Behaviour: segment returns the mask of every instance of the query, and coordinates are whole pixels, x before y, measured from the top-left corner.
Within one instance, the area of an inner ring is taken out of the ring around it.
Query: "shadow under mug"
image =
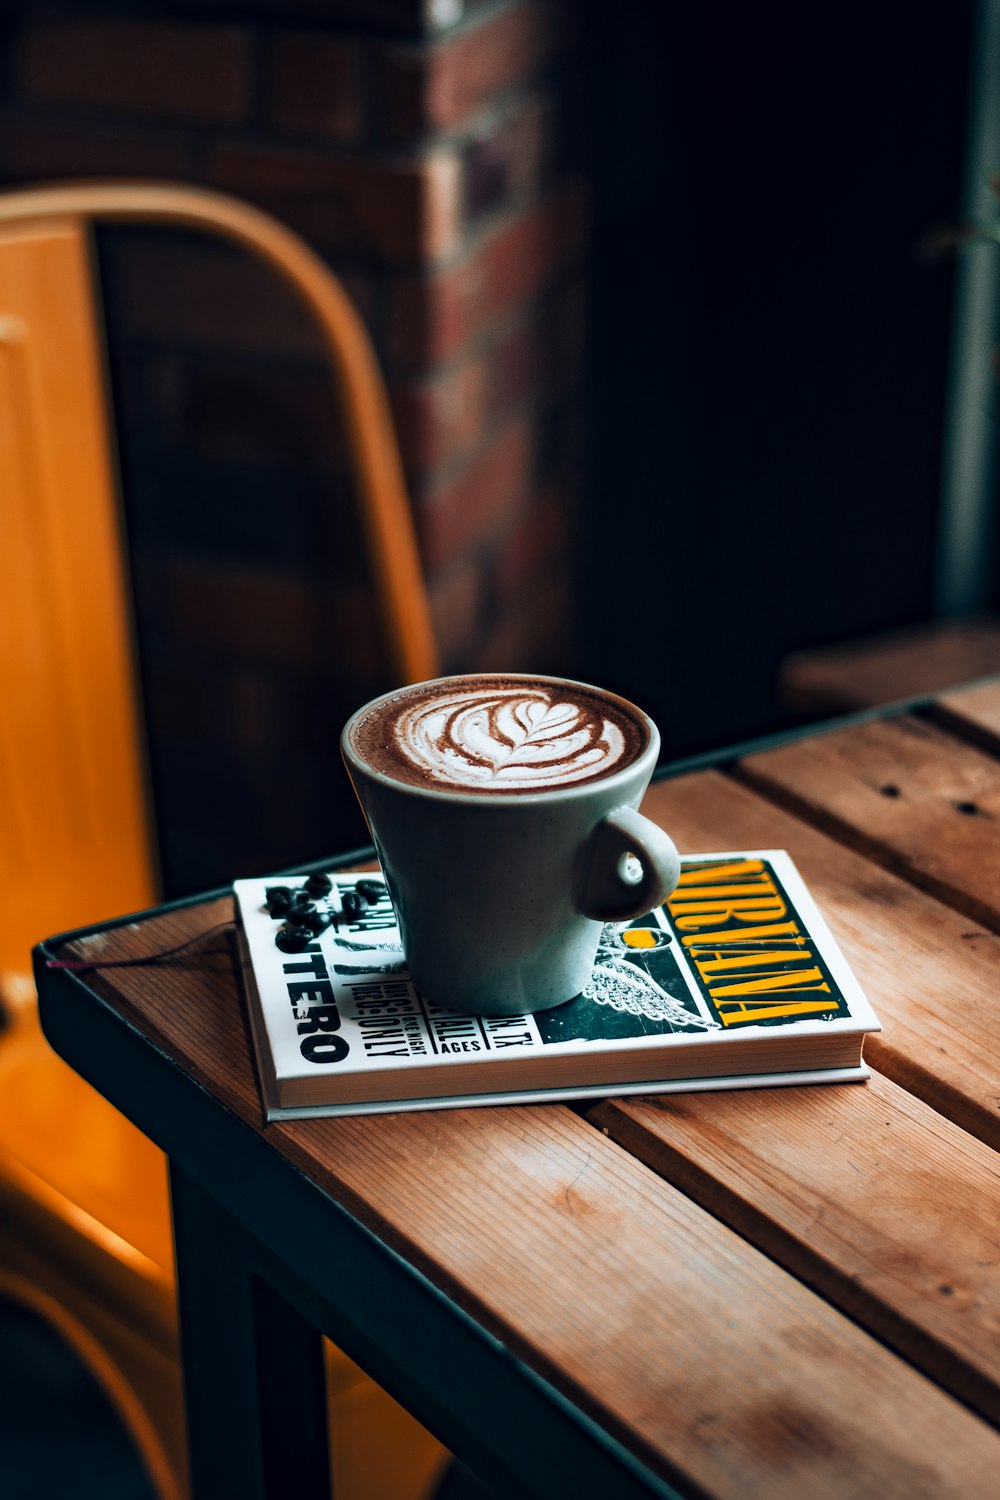
[[[525,682],[585,690],[618,705],[645,726],[649,738],[640,754],[622,768],[594,781],[523,793],[497,794],[405,783],[369,766],[352,744],[351,729],[373,706],[368,703],[350,718],[340,739],[343,757],[369,827],[397,914],[410,976],[426,1000],[465,1013],[512,1016],[550,1008],[578,996],[591,974],[603,923],[640,917],[667,898],[679,878],[679,856],[667,833],[636,810],[655,768],[660,742],[656,726],[639,708],[610,692],[563,679],[531,675]],[[437,679],[442,685],[476,681],[461,677]],[[503,674],[503,681],[517,681],[517,674]],[[375,704],[399,696],[390,692]]]

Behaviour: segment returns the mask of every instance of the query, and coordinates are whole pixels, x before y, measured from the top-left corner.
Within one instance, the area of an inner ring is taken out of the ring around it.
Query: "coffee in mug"
[[[649,742],[648,724],[623,701],[581,685],[566,683],[556,687],[544,678],[498,676],[447,679],[392,693],[374,702],[352,720],[351,746],[369,767],[406,784],[490,795],[519,795],[579,784],[605,777],[633,762]]]
[[[484,674],[436,679],[384,695],[353,714],[342,734],[342,752],[374,841],[396,909],[411,978],[428,1000],[468,1013],[515,1014],[545,1009],[576,997],[590,975],[603,921],[633,919],[663,901],[676,884],[680,863],[669,836],[635,810],[656,764],[660,738],[650,718],[625,698],[587,684],[544,676]]]

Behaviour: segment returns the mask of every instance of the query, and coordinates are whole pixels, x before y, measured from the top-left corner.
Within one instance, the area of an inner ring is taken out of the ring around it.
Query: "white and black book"
[[[264,1105],[269,1119],[804,1083],[860,1081],[869,1076],[861,1055],[864,1035],[881,1027],[787,852],[768,850],[684,857],[678,889],[663,907],[633,922],[606,925],[590,980],[581,995],[556,1008],[530,1015],[488,1017],[447,1011],[426,1000],[409,980],[393,908],[383,882],[369,872],[330,872],[330,894],[312,897],[315,925],[330,923],[299,952],[283,952],[275,943],[287,894],[274,898],[275,880],[236,881],[238,947]],[[305,877],[284,882],[293,899]]]

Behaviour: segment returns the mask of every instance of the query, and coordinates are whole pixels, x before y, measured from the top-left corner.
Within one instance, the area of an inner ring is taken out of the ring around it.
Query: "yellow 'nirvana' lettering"
[[[729,921],[762,922],[785,916],[786,908],[760,860],[747,860],[720,865],[712,869],[694,869],[682,871],[677,889],[667,905],[679,930],[686,931],[722,926]]]
[[[780,963],[793,963],[812,956],[804,953],[800,948],[791,950],[759,952],[751,950],[740,950],[736,955],[718,956],[710,959],[702,958],[697,961],[697,968],[707,983],[710,976],[724,971],[757,969]]]
[[[748,928],[741,928],[729,932],[713,933],[710,939],[697,935],[686,936],[682,940],[683,946],[702,945],[710,941],[712,948],[727,943],[740,943],[774,941],[785,943],[790,941],[800,945],[804,943],[796,923],[791,921]]]
[[[724,1027],[830,1012],[832,989],[810,948],[809,934],[803,933],[762,860],[743,860],[682,872],[677,890],[667,903],[673,922]]]
[[[718,1002],[726,997],[742,995],[758,995],[763,992],[779,990],[785,992],[808,990],[817,990],[830,993],[830,986],[823,978],[821,969],[815,967],[810,969],[793,973],[788,972],[711,989],[712,997]],[[807,983],[807,981],[820,981],[817,983]]]
[[[668,906],[678,928],[683,931],[696,930],[720,926],[732,920],[755,923],[786,916],[787,908],[781,898],[776,895],[765,902],[762,898],[750,899],[732,899],[721,902],[687,902],[671,900]]]
[[[815,1016],[830,1014],[830,1001],[799,1001],[785,1004],[770,1003],[763,1005],[741,1002],[727,1002],[717,1006],[720,1018],[725,1026],[744,1024],[758,1024],[762,1021],[770,1021],[780,1018]]]
[[[715,883],[725,880],[744,877],[751,874],[759,875],[764,873],[764,862],[760,860],[741,860],[731,863],[722,863],[708,867],[686,869],[681,872],[678,883],[678,888],[709,883]]]

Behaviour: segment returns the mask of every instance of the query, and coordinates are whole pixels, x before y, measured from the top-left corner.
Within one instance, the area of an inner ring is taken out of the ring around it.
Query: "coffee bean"
[[[318,872],[309,876],[305,884],[305,890],[314,896],[325,896],[329,894],[332,888],[332,881],[328,875]]]
[[[294,895],[288,909],[290,916],[297,917],[315,910],[315,902],[303,891],[299,891]]]
[[[279,885],[267,887],[265,893],[267,909],[274,918],[284,915],[291,903],[293,894],[289,886]]]
[[[304,915],[300,920],[302,926],[307,928],[315,935],[319,935],[333,923],[333,915],[328,911],[314,910]]]
[[[384,882],[369,878],[356,881],[356,891],[368,901],[374,904],[384,897],[386,890]]]
[[[276,945],[282,952],[291,953],[303,951],[313,939],[313,935],[308,928],[303,925],[293,924],[284,924],[277,932],[275,938]]]
[[[365,908],[366,903],[363,897],[355,892],[351,891],[346,891],[342,897],[342,905],[344,912],[353,917],[359,916]]]

